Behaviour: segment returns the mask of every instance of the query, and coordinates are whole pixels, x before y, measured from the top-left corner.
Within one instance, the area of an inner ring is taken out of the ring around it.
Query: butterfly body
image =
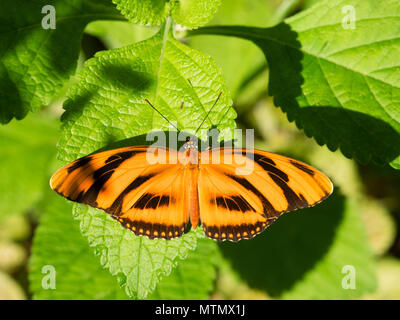
[[[188,208],[190,216],[190,221],[193,228],[196,228],[199,222],[199,211],[198,188],[198,177],[199,163],[200,157],[198,149],[197,144],[194,140],[187,139],[187,142],[183,146],[185,157],[183,164],[183,169],[189,171],[186,175],[186,184],[189,189],[185,200],[188,204]]]
[[[208,237],[219,241],[249,239],[261,232],[285,212],[315,205],[327,197],[332,191],[332,185],[329,179],[319,171],[302,162],[279,155],[258,150],[251,150],[234,147],[212,149],[200,152],[195,141],[189,139],[180,151],[162,147],[142,146],[128,147],[105,151],[86,156],[67,165],[54,174],[50,183],[52,188],[61,195],[73,201],[83,203],[104,210],[137,235],[144,235],[150,238],[161,238],[170,239],[182,235],[190,223],[194,229],[200,224]],[[154,161],[149,155],[156,157],[159,161]]]

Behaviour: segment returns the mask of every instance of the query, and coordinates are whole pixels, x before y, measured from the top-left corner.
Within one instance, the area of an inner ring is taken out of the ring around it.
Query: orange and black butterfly
[[[165,147],[143,146],[126,147],[95,153],[79,159],[63,167],[52,176],[50,184],[55,191],[70,200],[104,210],[137,235],[144,235],[150,238],[162,238],[169,239],[181,236],[189,225],[189,221],[194,229],[200,222],[206,235],[210,238],[220,241],[226,240],[235,241],[251,238],[265,229],[283,213],[315,205],[329,196],[333,189],[331,181],[323,174],[305,163],[280,155],[258,150],[250,150],[238,147],[218,148],[200,152],[194,140],[189,139],[179,151]],[[166,159],[165,163],[149,161],[149,153]],[[249,172],[243,173],[237,172],[244,167],[252,168]]]

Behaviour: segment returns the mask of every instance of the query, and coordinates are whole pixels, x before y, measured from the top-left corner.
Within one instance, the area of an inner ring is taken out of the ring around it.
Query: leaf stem
[[[157,105],[158,93],[159,92],[160,78],[161,73],[162,63],[164,56],[165,46],[168,38],[168,34],[171,26],[171,18],[169,15],[166,20],[163,32],[163,37],[161,49],[160,54],[158,71],[157,72],[157,81],[155,95],[153,104]],[[154,125],[154,117],[155,113],[153,109],[153,118],[152,122]]]
[[[279,23],[283,20],[298,6],[301,1],[302,0],[283,0],[280,5],[275,12],[271,20],[272,20],[272,25],[278,24]]]

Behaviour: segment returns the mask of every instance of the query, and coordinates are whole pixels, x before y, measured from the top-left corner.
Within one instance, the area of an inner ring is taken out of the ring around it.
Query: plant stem
[[[285,19],[296,6],[298,6],[301,1],[299,0],[283,0],[280,5],[275,12],[271,20],[272,20],[272,25],[274,25],[280,22]]]

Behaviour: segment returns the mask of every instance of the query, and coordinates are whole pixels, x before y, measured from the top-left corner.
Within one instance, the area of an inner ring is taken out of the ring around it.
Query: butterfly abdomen
[[[198,168],[192,168],[194,169],[190,169],[189,182],[189,190],[188,194],[189,200],[189,206],[190,220],[193,228],[195,229],[197,226],[199,222],[199,214],[200,216],[199,207],[198,186]]]

